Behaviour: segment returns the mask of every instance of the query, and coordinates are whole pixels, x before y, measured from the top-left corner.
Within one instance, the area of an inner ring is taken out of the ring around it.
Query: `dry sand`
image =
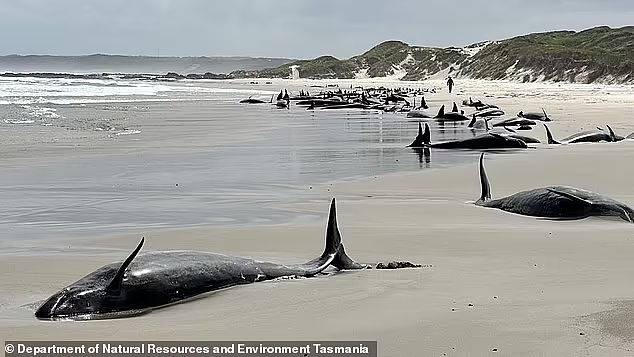
[[[348,182],[332,182],[313,189],[324,198],[285,208],[292,212],[307,212],[323,215],[323,224],[291,224],[256,227],[171,229],[143,232],[148,240],[144,250],[199,249],[285,262],[302,262],[321,252],[328,204],[332,195],[337,196],[339,223],[349,255],[366,263],[391,260],[408,260],[428,265],[421,269],[353,271],[316,278],[267,282],[233,288],[134,318],[85,322],[41,322],[33,318],[33,304],[102,265],[122,258],[135,246],[140,234],[107,237],[82,243],[87,247],[102,248],[109,253],[85,256],[73,252],[83,247],[70,246],[66,252],[44,256],[4,256],[0,262],[0,334],[5,340],[36,339],[99,340],[378,340],[380,356],[634,356],[634,285],[630,279],[634,268],[634,226],[623,221],[597,218],[574,221],[553,221],[520,216],[471,204],[480,193],[476,161],[467,166],[374,177]],[[634,153],[634,140],[614,143],[542,146],[511,155],[487,155],[486,164],[494,198],[545,185],[564,184],[597,191],[634,206],[631,157]],[[460,101],[469,96],[499,105],[509,113],[547,108],[554,121],[550,126],[556,137],[608,123],[622,136],[634,131],[634,88],[626,86],[585,86],[469,81],[457,81],[457,94],[442,93],[427,99],[439,102]],[[300,88],[313,82],[279,81]],[[415,87],[443,86],[441,82],[411,84]],[[532,134],[542,139],[546,136],[538,128]],[[361,81],[339,81],[344,87]]]

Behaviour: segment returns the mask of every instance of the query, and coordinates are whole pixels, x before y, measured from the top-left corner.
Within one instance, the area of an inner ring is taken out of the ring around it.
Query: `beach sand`
[[[6,255],[0,261],[0,336],[12,340],[377,340],[380,356],[634,356],[634,286],[630,278],[634,268],[634,225],[619,220],[594,218],[575,221],[554,221],[526,217],[473,205],[480,191],[476,159],[469,165],[332,182],[313,187],[313,200],[284,207],[291,214],[321,215],[321,222],[293,223],[259,226],[158,229],[66,242],[60,239],[57,253]],[[322,251],[328,203],[333,196],[337,198],[339,225],[349,256],[364,263],[402,259],[425,265],[419,269],[350,271],[316,278],[264,282],[220,291],[201,298],[132,318],[83,322],[45,322],[32,318],[36,303],[100,266],[125,257],[143,234],[147,240],[144,250],[189,249],[211,251],[289,263],[310,260]],[[487,154],[484,158],[494,198],[545,185],[569,185],[600,192],[632,206],[634,201],[632,186],[634,141],[612,143],[544,146],[508,155]],[[501,106],[508,114],[545,108],[554,121],[549,125],[557,138],[582,130],[609,123],[617,133],[625,136],[634,130],[634,88],[628,86],[533,84],[457,80],[455,94],[439,93],[426,99],[435,103],[460,102],[469,96]],[[134,148],[134,141],[114,149],[105,144],[76,152],[82,155],[99,155]],[[314,82],[279,81],[275,83],[300,88]],[[409,85],[416,87],[442,86],[442,81]],[[537,127],[530,134],[545,139],[542,128]],[[188,146],[172,136],[175,149]],[[325,81],[342,83],[343,88],[358,81]],[[149,131],[161,136],[160,125]],[[88,248],[101,254],[80,254]]]

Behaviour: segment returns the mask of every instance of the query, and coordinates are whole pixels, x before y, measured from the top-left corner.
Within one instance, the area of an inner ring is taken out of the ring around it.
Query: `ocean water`
[[[11,164],[3,165],[0,177],[0,253],[26,253],[35,246],[51,248],[56,240],[128,232],[142,232],[155,228],[206,225],[271,224],[299,220],[318,220],[320,215],[294,213],[286,208],[288,204],[318,200],[328,201],[333,195],[327,185],[334,181],[402,172],[434,169],[475,162],[478,151],[436,150],[426,153],[406,148],[416,134],[418,122],[406,118],[406,114],[359,110],[310,110],[292,105],[290,109],[278,109],[268,103],[255,105],[240,104],[239,100],[250,96],[268,98],[281,88],[270,85],[215,81],[185,81],[173,83],[113,80],[8,79],[0,77],[0,128],[14,145],[23,145],[27,151],[30,138],[40,138],[48,132],[69,132],[66,143],[99,141],[106,151],[94,156],[88,152],[56,158],[50,165],[37,160],[11,160]],[[434,141],[475,136],[464,124],[439,126],[432,124]],[[433,96],[427,101],[434,106]]]

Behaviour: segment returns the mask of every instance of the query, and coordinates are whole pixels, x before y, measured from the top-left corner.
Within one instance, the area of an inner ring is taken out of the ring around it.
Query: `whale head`
[[[598,210],[600,215],[608,216],[612,216],[619,217],[627,222],[634,223],[634,210],[628,206],[622,203],[618,202],[616,203],[598,204],[597,206],[595,203],[595,210]]]
[[[501,142],[503,146],[500,147],[511,148],[528,148],[527,144],[523,140],[509,136],[505,135],[501,135],[496,133],[488,133],[489,136],[495,139],[498,143],[498,144]]]
[[[619,217],[625,221],[632,223],[634,223],[634,211],[632,208],[625,204],[608,197],[599,196],[588,200],[582,200],[586,203],[590,205],[590,211],[592,215],[602,216],[606,216]]]
[[[511,147],[518,148],[528,148],[528,147],[527,143],[520,139],[506,136],[507,140],[512,143],[511,146]]]
[[[621,207],[621,211],[619,212],[619,216],[623,219],[631,223],[634,223],[634,210],[628,206],[624,205],[620,205]]]
[[[105,307],[107,296],[105,289],[96,289],[86,290],[76,286],[69,286],[56,293],[48,299],[39,307],[35,313],[35,317],[39,319],[48,319],[52,320],[61,319],[72,319],[83,316],[87,317],[96,315],[106,311]]]
[[[75,319],[73,320],[108,318],[116,317],[122,310],[126,310],[125,315],[138,314],[138,310],[131,309],[125,302],[130,297],[122,288],[125,271],[141,249],[144,243],[144,237],[137,247],[124,262],[108,264],[59,291],[46,300],[35,312],[35,318],[52,320],[63,319]]]

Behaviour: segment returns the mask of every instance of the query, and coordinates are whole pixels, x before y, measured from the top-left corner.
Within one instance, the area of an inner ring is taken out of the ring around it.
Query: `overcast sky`
[[[363,52],[382,41],[394,39],[421,46],[462,46],[481,41],[501,39],[533,32],[567,29],[578,30],[601,25],[616,27],[634,25],[634,0],[446,0],[430,1],[408,0],[92,0],[0,0],[0,54],[39,54],[76,55],[98,53],[139,55],[184,56],[237,56],[311,58],[326,54],[346,58]]]

